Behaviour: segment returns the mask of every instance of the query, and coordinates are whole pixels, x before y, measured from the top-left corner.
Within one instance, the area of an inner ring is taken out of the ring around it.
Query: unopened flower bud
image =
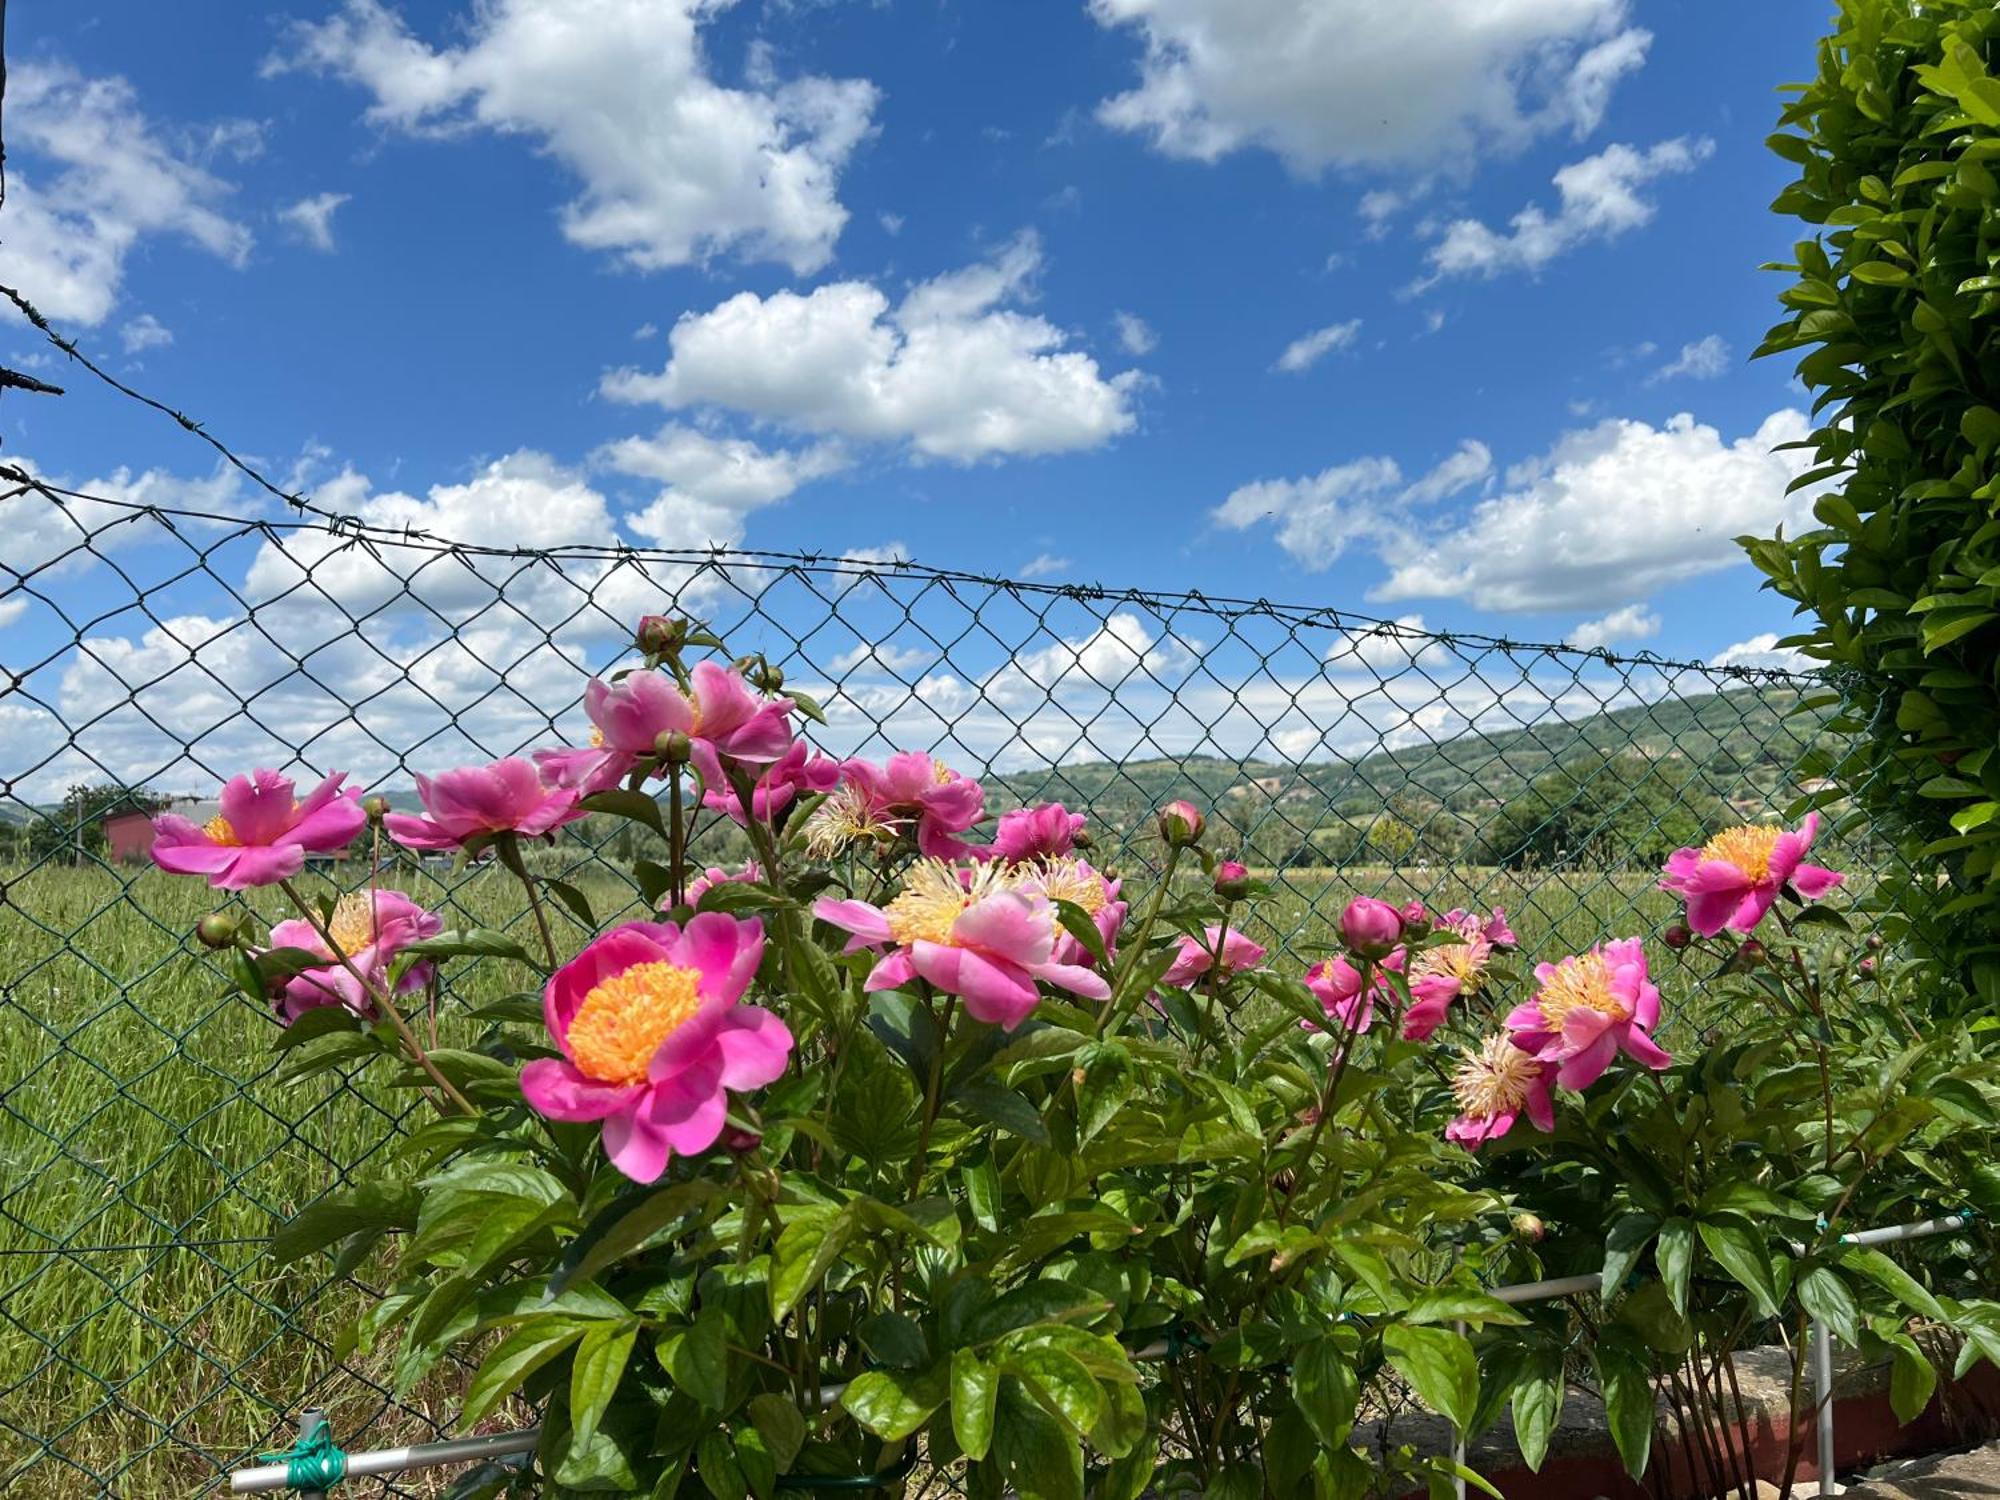
[[[1884,946],[1884,940],[1879,933],[1869,933],[1865,940],[1865,945],[1870,953],[1880,952]]]
[[[1353,952],[1365,958],[1382,959],[1393,951],[1402,937],[1402,919],[1397,909],[1375,898],[1357,897],[1348,903],[1339,920],[1343,942]]]
[[[1213,889],[1220,899],[1231,902],[1243,900],[1250,892],[1251,880],[1249,871],[1242,863],[1226,859],[1217,865],[1213,878]]]
[[[1859,962],[1857,966],[1860,976],[1865,980],[1873,980],[1877,975],[1877,961],[1872,957],[1864,957]]]
[[[685,641],[687,628],[684,620],[658,615],[647,615],[642,618],[635,634],[635,643],[641,652],[650,657],[662,656],[677,650]]]
[[[239,932],[239,921],[233,916],[220,912],[208,914],[198,923],[196,934],[200,942],[212,949],[224,949],[234,946]]]
[[[1735,966],[1743,969],[1754,968],[1765,962],[1768,957],[1768,951],[1762,942],[1754,938],[1746,938],[1740,945],[1735,956]]]
[[[1691,928],[1684,922],[1678,920],[1668,924],[1661,933],[1661,940],[1670,949],[1678,951],[1686,948],[1691,944],[1694,935]]]
[[[1429,930],[1431,923],[1427,909],[1421,900],[1413,899],[1399,908],[1398,915],[1406,932],[1412,936],[1420,936]]]
[[[686,764],[691,757],[692,743],[689,735],[680,731],[667,731],[656,737],[655,752],[665,764],[677,766]]]
[[[722,1141],[725,1150],[737,1154],[743,1154],[755,1149],[763,1139],[761,1132],[731,1126],[725,1131]]]
[[[782,669],[772,664],[760,660],[755,669],[749,676],[751,683],[761,692],[767,695],[775,695],[782,689],[785,679]]]
[[[1188,801],[1176,800],[1163,807],[1157,815],[1157,826],[1162,837],[1170,847],[1179,848],[1191,847],[1198,843],[1205,829],[1205,819],[1201,811]]]
[[[380,825],[391,810],[391,805],[386,797],[376,795],[364,799],[361,804],[363,810],[372,824]]]
[[[1546,1226],[1543,1220],[1537,1215],[1527,1211],[1519,1211],[1511,1216],[1511,1226],[1516,1236],[1529,1243],[1538,1243],[1546,1236]]]

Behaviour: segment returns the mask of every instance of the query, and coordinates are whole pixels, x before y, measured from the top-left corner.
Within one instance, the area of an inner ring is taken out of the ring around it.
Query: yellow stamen
[[[1478,1052],[1465,1051],[1466,1060],[1454,1074],[1451,1092],[1464,1113],[1477,1119],[1522,1109],[1543,1067],[1531,1054],[1514,1045],[1508,1037],[1501,1035],[1487,1038]]]
[[[1762,881],[1768,874],[1771,855],[1784,830],[1772,825],[1747,825],[1720,832],[1703,846],[1703,858],[1725,862],[1734,866],[1753,882]]]
[[[933,759],[933,772],[934,780],[940,785],[949,783],[957,778],[957,773],[940,760]]]
[[[1051,859],[1038,866],[1027,867],[1019,879],[1039,889],[1050,899],[1072,902],[1094,918],[1108,902],[1104,879],[1081,860]]]
[[[373,903],[368,892],[357,891],[344,894],[335,905],[328,926],[328,931],[341,953],[352,956],[373,943],[377,934]]]
[[[605,742],[604,734],[601,728],[593,724],[588,737],[589,745],[595,749],[603,749]]]
[[[566,1041],[574,1063],[586,1075],[601,1082],[628,1085],[644,1081],[649,1063],[663,1043],[700,1010],[700,971],[665,962],[639,963],[601,982],[587,994],[571,1022]]]
[[[1612,1016],[1624,1015],[1624,1006],[1611,990],[1611,967],[1600,953],[1589,953],[1564,958],[1556,966],[1537,997],[1537,1002],[1545,1022],[1551,1029],[1560,1029],[1566,1016],[1580,1007]]]
[[[241,847],[242,843],[230,822],[223,816],[217,815],[204,824],[202,831],[205,837],[214,844],[231,847]]]
[[[1458,980],[1462,992],[1469,995],[1478,989],[1486,969],[1486,955],[1479,946],[1469,943],[1452,943],[1424,950],[1412,966],[1412,977],[1440,976]]]
[[[849,785],[840,788],[825,799],[807,822],[805,829],[807,852],[814,858],[827,859],[835,857],[853,845],[868,840],[890,840],[896,835],[895,826],[877,817],[867,793],[857,786]]]
[[[940,860],[924,859],[913,865],[905,877],[903,889],[883,910],[894,941],[903,946],[922,941],[949,946],[952,942],[952,927],[963,912],[977,902],[1011,886],[1011,876],[996,865],[982,865],[972,872],[969,883],[961,879],[961,870]]]

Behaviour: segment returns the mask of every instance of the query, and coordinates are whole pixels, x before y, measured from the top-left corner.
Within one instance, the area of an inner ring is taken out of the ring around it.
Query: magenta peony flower
[[[1353,952],[1372,959],[1385,958],[1402,938],[1402,920],[1398,909],[1376,898],[1358,897],[1349,902],[1340,917],[1340,930],[1344,944]]]
[[[436,936],[443,928],[443,919],[398,890],[375,889],[346,893],[336,904],[326,925],[335,945],[361,977],[378,990],[386,986],[390,963],[404,946]],[[297,948],[321,955],[329,961],[322,966],[305,969],[290,978],[274,1003],[278,1018],[288,1025],[313,1008],[338,1004],[364,1015],[372,1015],[374,1007],[360,980],[340,963],[312,923],[301,918],[276,923],[270,931],[269,948]],[[420,961],[407,970],[396,987],[399,994],[421,989],[430,980],[432,965]]]
[[[1156,817],[1156,825],[1164,841],[1171,847],[1191,847],[1199,842],[1205,829],[1205,816],[1195,805],[1185,800],[1175,800],[1162,807]]]
[[[1668,1067],[1672,1060],[1649,1036],[1659,1017],[1660,993],[1649,980],[1645,951],[1638,937],[1610,941],[1585,953],[1538,965],[1534,974],[1541,987],[1533,1000],[1517,1008],[1505,1020],[1517,1044],[1543,1061],[1560,1064],[1557,1081],[1564,1088],[1581,1090],[1596,1080],[1620,1050],[1654,1071]]]
[[[770,1083],[783,1073],[794,1042],[782,1019],[762,1007],[739,1003],[760,965],[765,942],[760,922],[709,912],[692,917],[684,929],[673,923],[630,922],[599,937],[550,977],[544,995],[545,1022],[563,1057],[532,1060],[521,1071],[521,1089],[529,1106],[550,1119],[602,1122],[605,1152],[622,1173],[640,1183],[657,1181],[673,1155],[693,1155],[712,1147],[724,1129],[728,1091],[746,1091]]]
[[[807,822],[807,848],[817,857],[831,857],[864,840],[912,834],[920,852],[933,859],[952,860],[970,856],[972,848],[956,837],[979,822],[984,817],[985,795],[980,783],[962,776],[924,752],[904,752],[891,757],[883,766],[855,758],[842,765],[843,784]]]
[[[716,885],[732,883],[760,883],[763,878],[761,867],[756,861],[749,861],[739,872],[731,873],[719,867],[710,866],[688,883],[684,900],[691,905],[695,904],[707,890]],[[667,904],[671,897],[662,897],[662,905]]]
[[[840,783],[842,764],[813,750],[802,740],[794,740],[788,749],[755,778],[752,794],[752,809],[758,820],[769,824],[801,794],[831,793]],[[723,813],[739,824],[746,822],[739,797],[728,779],[712,746],[705,740],[695,740],[692,759],[704,782],[703,805]]]
[[[1688,926],[1701,936],[1714,936],[1725,928],[1749,934],[1769,910],[1780,891],[1788,888],[1807,900],[1820,899],[1845,879],[1839,872],[1802,862],[1818,831],[1818,813],[1811,812],[1795,832],[1772,825],[1746,825],[1721,832],[1699,849],[1683,848],[1671,855],[1664,868],[1660,888],[1684,896]]]
[[[655,751],[661,735],[683,733],[713,763],[717,756],[759,765],[781,759],[792,746],[789,699],[764,700],[754,695],[736,671],[702,661],[690,673],[691,692],[684,695],[671,677],[657,671],[637,671],[610,685],[594,678],[585,689],[585,709],[593,725],[592,748],[536,752],[535,760],[552,786],[577,788],[584,796],[614,787]],[[723,780],[717,771],[710,784]]]
[[[962,996],[972,1017],[1013,1031],[1039,1004],[1038,979],[1087,999],[1108,999],[1109,984],[1085,966],[1057,961],[1056,940],[1060,929],[1047,896],[1031,885],[1018,885],[1008,871],[993,863],[965,870],[935,859],[924,859],[907,870],[901,892],[882,908],[858,899],[821,898],[813,907],[815,917],[852,934],[847,951],[892,946],[874,967],[863,986],[870,991],[899,988],[919,978],[948,993]]]
[[[1071,813],[1060,803],[1052,802],[1035,807],[1012,810],[1000,816],[990,848],[979,853],[1015,864],[1037,859],[1059,859],[1074,851],[1076,835],[1082,831],[1086,822],[1084,815]]]
[[[1015,869],[1013,881],[1017,889],[1038,891],[1049,900],[1066,900],[1088,913],[1097,929],[1109,959],[1115,959],[1118,937],[1128,913],[1128,904],[1120,899],[1121,881],[1107,877],[1081,859],[1057,859]],[[1095,961],[1080,939],[1058,924],[1053,960],[1059,964],[1089,966]]]
[[[1225,935],[1220,923],[1206,927],[1204,940],[1199,941],[1191,935],[1181,936],[1176,957],[1162,975],[1160,982],[1165,985],[1185,988],[1210,971],[1214,964],[1216,944],[1221,943],[1223,968],[1229,973],[1243,972],[1257,967],[1266,955],[1266,949],[1232,927]]]
[[[1477,1052],[1467,1049],[1464,1062],[1453,1076],[1452,1091],[1462,1113],[1447,1126],[1445,1136],[1471,1149],[1507,1134],[1524,1111],[1537,1129],[1548,1133],[1555,1127],[1551,1082],[1558,1066],[1536,1058],[1506,1034],[1489,1037]]]
[[[1336,957],[1313,965],[1306,973],[1304,983],[1319,1001],[1329,1018],[1348,1030],[1358,1033],[1370,1030],[1376,1005],[1392,1003],[1396,997],[1393,985],[1384,976],[1384,971],[1401,970],[1406,960],[1405,952],[1399,949],[1380,962],[1364,993],[1361,970],[1346,957]],[[1318,1029],[1309,1022],[1301,1022],[1307,1029]]]
[[[235,890],[274,884],[301,872],[306,852],[332,852],[346,848],[367,824],[358,789],[341,790],[346,773],[331,773],[302,800],[295,799],[293,781],[273,770],[259,769],[248,776],[239,775],[223,786],[219,815],[200,826],[171,813],[155,817],[151,856],[158,867],[173,873],[204,875],[213,888]]]
[[[431,778],[420,773],[415,777],[418,793],[428,817],[390,812],[384,819],[385,829],[400,843],[416,849],[444,849],[457,847],[472,839],[504,833],[538,836],[585,815],[575,804],[581,794],[577,788],[549,788],[529,761],[510,757],[484,767],[457,768]]]
[[[1446,1019],[1452,1001],[1479,993],[1497,942],[1512,943],[1513,934],[1498,909],[1487,920],[1456,908],[1442,917],[1437,934],[1453,939],[1424,948],[1415,955],[1409,967],[1411,1002],[1403,1017],[1402,1034],[1405,1040],[1427,1040]]]

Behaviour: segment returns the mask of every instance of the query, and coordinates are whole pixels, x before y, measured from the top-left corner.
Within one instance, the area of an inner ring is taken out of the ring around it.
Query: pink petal
[[[1800,895],[1808,899],[1819,899],[1844,882],[1844,875],[1833,870],[1811,864],[1801,863],[1794,870],[1791,879],[1792,886]]]
[[[1050,961],[1054,943],[1054,916],[1046,900],[1029,898],[1012,891],[1001,891],[975,903],[957,917],[950,930],[955,945],[978,949],[1027,969]]]
[[[301,817],[284,838],[309,850],[327,852],[346,848],[367,826],[367,813],[362,809],[357,795],[344,795]]]
[[[427,818],[409,814],[389,813],[384,817],[384,828],[397,842],[409,848],[435,850],[454,848],[461,841],[439,824]]]
[[[852,934],[869,944],[890,942],[894,938],[881,908],[857,899],[819,898],[811,909],[815,918]]]
[[[920,941],[911,949],[911,961],[918,974],[942,990],[962,996],[968,1013],[976,1019],[1011,1031],[1034,1012],[1040,997],[1027,970],[1002,958],[986,956],[968,949],[947,947]]]
[[[604,1119],[623,1109],[636,1108],[642,1093],[639,1087],[605,1083],[588,1077],[567,1060],[540,1058],[529,1061],[521,1070],[521,1090],[529,1106],[546,1117],[566,1121],[588,1121]]]
[[[1582,1091],[1599,1078],[1618,1050],[1617,1038],[1608,1028],[1587,1049],[1561,1061],[1555,1079],[1563,1088]]]
[[[761,922],[755,919],[741,920],[722,912],[705,912],[692,916],[674,949],[673,961],[702,973],[699,992],[704,1000],[732,1003],[742,995],[754,977],[763,957],[765,940]]]
[[[617,1168],[634,1181],[645,1183],[656,1181],[663,1172],[671,1154],[665,1136],[645,1115],[643,1093],[637,1093],[632,1106],[606,1118],[603,1130],[603,1140],[607,1155]]]
[[[783,1075],[793,1046],[793,1037],[783,1021],[770,1011],[758,1006],[737,1006],[717,1031],[714,1044],[721,1059],[721,1082],[725,1088],[740,1091],[762,1087]]]
[[[228,821],[238,840],[245,845],[267,845],[273,843],[289,829],[295,820],[294,783],[289,779],[272,770],[259,769],[250,775],[233,777],[223,788],[219,800],[220,815]]]
[[[236,890],[274,884],[297,875],[304,867],[304,851],[299,845],[290,844],[271,847],[246,847],[231,851],[235,857],[220,873],[211,876],[210,885],[220,889]]]
[[[1671,1066],[1671,1056],[1662,1049],[1646,1034],[1635,1027],[1627,1029],[1623,1042],[1623,1049],[1637,1061],[1652,1070],[1659,1071]]]
[[[657,925],[637,922],[622,925],[591,942],[573,958],[556,970],[544,987],[544,1018],[549,1033],[567,1055],[567,1033],[570,1023],[591,991],[607,979],[640,963],[664,961],[669,957],[666,947],[657,939]]]
[[[1050,983],[1082,998],[1098,1001],[1109,999],[1110,986],[1102,976],[1086,965],[1051,963],[1033,967],[1032,972],[1037,979]]]
[[[864,991],[870,993],[903,987],[919,976],[908,951],[900,949],[883,957],[874,967],[864,982]]]

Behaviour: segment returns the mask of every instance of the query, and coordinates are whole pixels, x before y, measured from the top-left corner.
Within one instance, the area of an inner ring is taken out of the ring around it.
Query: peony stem
[[[503,865],[519,878],[526,891],[532,916],[539,933],[547,956],[549,972],[553,973],[560,963],[550,924],[534,878],[527,869],[519,848],[518,837],[514,832],[499,834],[495,841],[495,848]]]
[[[389,1020],[412,1059],[465,1114],[474,1115],[480,1112],[436,1066],[384,988],[380,990],[365,977],[342,949],[318,914],[287,878],[277,883],[327,947],[328,951],[355,980],[385,1018]]]

